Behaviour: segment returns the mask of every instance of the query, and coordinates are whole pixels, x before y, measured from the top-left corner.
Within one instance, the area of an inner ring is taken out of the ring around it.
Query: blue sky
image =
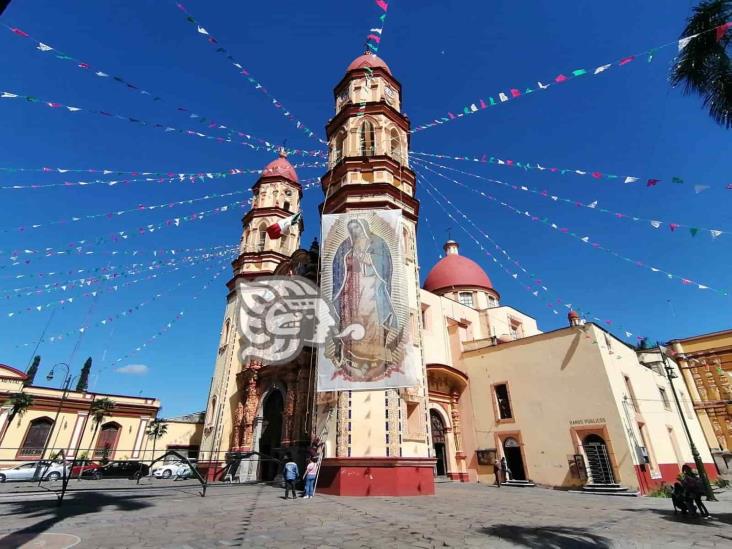
[[[662,180],[656,187],[455,161],[437,162],[474,173],[637,216],[732,231],[730,134],[709,120],[696,97],[686,97],[666,83],[675,48],[665,48],[649,64],[644,58],[594,77],[587,77],[412,135],[412,150],[460,156],[489,156]],[[47,335],[63,333],[132,308],[130,316],[41,347],[42,377],[53,363],[70,361],[77,371],[87,356],[94,356],[92,390],[160,396],[167,416],[202,409],[209,388],[225,301],[224,275],[209,283],[215,271],[227,266],[219,259],[131,276],[121,282],[158,275],[87,299],[80,290],[5,298],[8,290],[45,281],[11,278],[17,275],[153,261],[152,250],[236,245],[241,234],[241,209],[93,248],[107,254],[48,258],[30,256],[31,263],[12,266],[6,251],[30,248],[59,247],[233,203],[240,195],[171,208],[23,231],[0,232],[0,361],[25,370],[33,348],[23,344],[37,340],[50,317],[50,309],[8,318],[7,313],[71,296],[75,302],[56,311]],[[0,28],[2,89],[67,104],[109,111],[172,126],[194,127],[175,107],[181,105],[212,119],[291,147],[318,148],[318,143],[302,135],[194,31],[171,2],[79,1],[70,6],[48,1],[13,1],[1,20],[54,47],[163,97],[158,102],[35,50],[32,43]],[[678,0],[658,5],[619,0],[612,3],[566,2],[391,1],[380,53],[403,85],[403,108],[416,125],[512,88],[524,88],[579,68],[589,69],[676,39],[693,2]],[[597,250],[424,171],[427,178],[558,297],[634,333],[666,340],[730,327],[730,297],[686,286]],[[380,13],[371,2],[207,2],[187,0],[188,10],[299,119],[320,133],[333,111],[332,89],[351,60],[362,52],[365,35]],[[73,113],[16,100],[0,100],[0,168],[68,167],[171,172],[212,172],[235,168],[261,168],[274,156],[267,152],[175,134],[81,112]],[[732,288],[729,260],[732,238],[654,228],[456,174],[459,181],[586,236],[619,253],[716,288]],[[241,175],[202,182],[1,191],[2,229],[249,189],[257,177]],[[558,316],[490,261],[421,189],[422,223],[418,243],[423,278],[437,260],[448,231],[462,243],[462,252],[483,264],[506,303],[536,317],[544,331],[565,325],[566,308]],[[0,186],[92,179],[81,174],[0,173]],[[317,205],[323,197],[317,187],[304,195],[305,247],[318,232]],[[140,346],[182,311],[186,315],[142,351],[118,363],[116,359]],[[299,169],[301,179],[319,176],[323,169]],[[142,364],[133,373],[116,373],[118,367]],[[138,310],[133,307],[157,295],[162,296]],[[671,185],[671,176],[683,177],[685,185]],[[693,184],[711,186],[697,195]],[[56,276],[49,283],[82,276]]]

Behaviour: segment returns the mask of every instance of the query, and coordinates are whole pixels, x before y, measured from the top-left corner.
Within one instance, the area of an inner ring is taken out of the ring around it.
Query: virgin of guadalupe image
[[[395,349],[399,342],[398,332],[399,325],[391,294],[393,271],[392,255],[385,240],[371,232],[368,221],[361,219],[351,219],[347,225],[348,236],[338,247],[333,260],[332,296],[339,332],[354,324],[361,325],[363,329],[363,337],[357,340],[347,336],[336,340],[334,361],[346,378],[355,381],[372,381],[384,378],[396,359]]]

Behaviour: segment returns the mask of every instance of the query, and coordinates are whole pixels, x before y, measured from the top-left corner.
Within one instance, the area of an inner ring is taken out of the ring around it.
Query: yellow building
[[[142,459],[146,439],[145,430],[156,416],[160,407],[160,402],[153,398],[70,391],[64,396],[61,389],[36,386],[22,386],[27,377],[22,371],[0,364],[0,431],[2,438],[0,445],[0,462],[5,466],[17,462],[47,458],[62,450],[67,458],[85,456],[91,459],[105,457],[119,460]],[[106,416],[98,425],[89,417],[93,402],[105,397],[115,403],[110,416]],[[20,392],[33,398],[30,407],[10,420],[11,411],[10,396]]]
[[[730,378],[732,374],[732,329],[674,340],[671,344],[682,371],[683,377],[700,420],[707,440],[717,465],[722,472],[729,472],[732,468],[732,384]]]

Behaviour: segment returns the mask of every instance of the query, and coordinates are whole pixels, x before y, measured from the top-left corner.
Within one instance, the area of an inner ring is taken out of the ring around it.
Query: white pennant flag
[[[630,332],[626,331],[625,333],[626,337],[630,338],[633,334]]]
[[[700,35],[696,34],[689,37],[684,38],[678,41],[678,51],[680,52],[689,44],[692,39]]]
[[[39,42],[37,48],[39,50],[43,52],[49,51],[53,50],[53,48],[43,43]]]
[[[9,93],[11,92],[2,92],[2,95],[1,93],[0,98],[16,98],[18,97],[17,94]]]
[[[596,200],[594,201],[588,205],[586,206],[589,208],[596,208],[597,204],[598,206],[598,201]]]
[[[581,240],[586,243],[590,242],[589,241],[589,237],[587,236],[583,237],[582,236]]]
[[[660,221],[652,220],[650,222],[650,225],[657,229],[663,224]]]
[[[704,191],[709,189],[710,187],[706,185],[694,185],[694,190],[696,194],[698,194]]]
[[[501,92],[500,94],[499,92],[499,98],[501,102],[505,102],[509,100],[505,93]]]
[[[638,181],[639,180],[637,177],[633,177],[629,176],[625,178],[624,183],[633,183]]]
[[[722,234],[722,231],[718,230],[710,230],[710,235],[711,233],[712,238],[716,238]]]
[[[470,109],[472,112],[476,112],[478,111],[478,107],[474,104],[471,104]]]
[[[205,35],[209,35],[208,31],[204,28],[199,25],[197,28],[198,32]]]
[[[595,75],[605,71],[611,67],[611,64],[607,64],[598,67],[595,69],[594,74]]]
[[[575,170],[575,174],[576,173],[580,175],[586,175],[587,171]]]
[[[707,289],[708,289],[708,286],[702,285],[703,284],[698,284],[698,288],[702,290]]]
[[[545,85],[540,82],[537,82],[538,85],[540,89],[546,89],[550,86],[549,85]]]
[[[515,279],[519,278],[518,277],[518,274],[516,273],[515,273],[511,276]]]
[[[71,112],[81,111],[81,108],[70,106],[65,107]]]

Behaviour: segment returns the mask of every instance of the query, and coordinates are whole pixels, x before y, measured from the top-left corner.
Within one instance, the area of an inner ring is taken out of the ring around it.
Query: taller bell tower
[[[430,458],[427,386],[422,354],[419,283],[415,236],[420,204],[415,197],[415,175],[409,166],[409,120],[401,111],[401,86],[382,59],[367,52],[354,60],[334,90],[336,114],[326,126],[329,149],[329,170],[320,178],[325,197],[321,207],[322,214],[331,214],[388,209],[402,211],[402,248],[405,256],[409,317],[407,343],[420,359],[421,369],[417,386],[404,389],[345,391],[319,394],[318,417],[328,423],[325,455],[318,489],[327,493],[347,495],[420,495],[434,493],[433,471],[434,459]]]

